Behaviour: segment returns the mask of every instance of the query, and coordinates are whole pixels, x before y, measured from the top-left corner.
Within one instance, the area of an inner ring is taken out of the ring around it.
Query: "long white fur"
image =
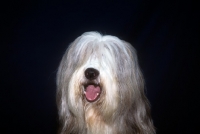
[[[67,133],[90,134],[107,134],[128,133],[151,134],[155,133],[151,119],[148,101],[144,94],[144,81],[138,65],[135,49],[128,43],[119,39],[116,37],[107,35],[103,36],[96,32],[88,32],[77,38],[71,45],[70,45],[61,62],[57,76],[57,100],[61,125],[60,133],[63,134]],[[87,81],[84,75],[84,73],[87,68],[94,68],[100,72],[99,76],[94,81],[102,86],[102,92],[98,101],[92,102],[86,101],[84,97],[84,83]],[[126,119],[130,117],[130,120]],[[130,122],[130,127],[128,123],[128,122]]]

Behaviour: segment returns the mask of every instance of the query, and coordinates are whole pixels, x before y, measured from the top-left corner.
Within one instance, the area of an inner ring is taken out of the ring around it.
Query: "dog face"
[[[134,48],[130,44],[119,39],[113,36],[103,36],[98,33],[92,32],[87,32],[78,38],[70,45],[62,59],[57,76],[57,100],[60,118],[63,125],[61,132],[88,133],[114,133],[135,132],[150,129],[147,131],[154,131],[150,119],[148,103],[143,91],[144,85],[142,74],[141,74],[137,60],[137,56]],[[141,122],[145,122],[150,126],[149,128],[144,125],[146,123],[138,123]],[[78,123],[77,127],[71,126],[76,123]],[[144,118],[148,117],[148,119]]]

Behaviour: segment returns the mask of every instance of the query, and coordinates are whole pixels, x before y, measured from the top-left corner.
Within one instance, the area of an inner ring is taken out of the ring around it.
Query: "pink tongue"
[[[94,85],[89,85],[88,87],[87,85],[85,92],[87,93],[85,93],[87,100],[92,101],[96,100],[98,96],[99,93],[100,95],[100,87],[98,86],[95,87]]]

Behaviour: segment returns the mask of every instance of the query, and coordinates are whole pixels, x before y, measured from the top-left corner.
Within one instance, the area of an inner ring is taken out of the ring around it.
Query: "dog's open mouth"
[[[92,102],[96,101],[100,96],[101,92],[101,89],[99,85],[89,84],[85,86],[84,93],[87,100],[87,101]]]

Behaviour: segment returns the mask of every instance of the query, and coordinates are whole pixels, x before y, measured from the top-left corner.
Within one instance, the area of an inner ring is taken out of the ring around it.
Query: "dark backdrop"
[[[92,1],[88,0],[84,2],[52,1],[53,0],[46,1],[28,0],[26,1],[9,1],[1,4],[1,59],[1,73],[0,112],[0,133],[5,134],[13,133],[40,134],[55,134],[58,126],[58,119],[55,98],[56,90],[55,79],[58,65],[69,43],[86,31],[98,31],[103,34],[108,34],[116,36],[131,43],[137,50],[140,64],[146,81],[147,96],[151,103],[153,120],[159,134],[181,134],[186,133],[190,134],[194,133],[199,121],[198,110],[199,104],[198,83],[197,66],[199,38],[198,32],[199,24],[199,15],[196,4],[189,1],[169,1],[134,0],[131,2],[109,1],[105,2],[101,1]]]

